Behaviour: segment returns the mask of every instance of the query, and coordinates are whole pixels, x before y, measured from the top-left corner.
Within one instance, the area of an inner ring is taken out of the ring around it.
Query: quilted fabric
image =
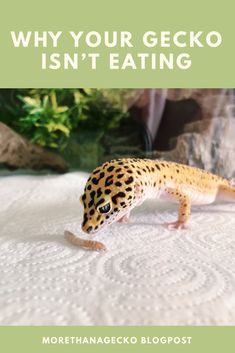
[[[0,325],[235,325],[235,204],[219,204],[195,208],[192,213],[189,230],[182,231],[171,231],[161,225],[162,223],[175,220],[177,213],[176,207],[165,203],[149,202],[134,210],[129,224],[114,224],[99,234],[95,235],[94,239],[102,241],[109,249],[105,252],[92,252],[70,245],[64,238],[63,233],[66,228],[81,236],[88,237],[79,230],[82,217],[82,207],[79,200],[87,175],[80,173],[72,173],[61,176],[19,176],[1,177],[0,183]]]

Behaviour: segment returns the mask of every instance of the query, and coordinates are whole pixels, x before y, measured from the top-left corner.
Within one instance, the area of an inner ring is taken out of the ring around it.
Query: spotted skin
[[[123,222],[127,222],[132,209],[141,204],[148,198],[157,198],[179,203],[179,209],[178,220],[168,225],[169,228],[181,229],[186,227],[190,214],[191,205],[198,205],[209,204],[213,202],[217,199],[221,199],[235,202],[235,189],[228,180],[222,178],[200,169],[176,163],[156,160],[138,159],[118,159],[107,162],[96,168],[90,176],[86,184],[81,200],[84,207],[84,214],[82,228],[85,232],[92,234],[100,230],[116,221]]]

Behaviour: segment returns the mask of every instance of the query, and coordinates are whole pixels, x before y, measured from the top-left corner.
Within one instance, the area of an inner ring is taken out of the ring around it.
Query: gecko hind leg
[[[174,222],[168,223],[166,224],[169,230],[170,229],[186,229],[187,227],[187,222],[190,215],[191,207],[191,201],[189,197],[187,195],[180,191],[176,189],[171,188],[167,188],[165,191],[168,199],[179,202],[179,205],[178,220]]]

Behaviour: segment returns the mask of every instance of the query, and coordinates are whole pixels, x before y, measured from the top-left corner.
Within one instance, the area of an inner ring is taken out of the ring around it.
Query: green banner
[[[99,353],[104,352],[163,352],[186,353],[210,352],[219,353],[224,352],[229,353],[234,351],[235,341],[235,328],[231,327],[0,327],[0,348],[1,352],[13,353],[18,351],[26,353],[75,352],[80,352],[84,353],[93,352]]]
[[[101,87],[105,88],[166,87],[225,87],[230,88],[235,86],[234,67],[234,24],[235,2],[231,0],[218,1],[210,0],[198,0],[193,2],[188,0],[168,1],[147,0],[143,1],[109,0],[89,1],[69,0],[65,1],[43,0],[35,3],[31,0],[11,1],[2,0],[1,5],[0,42],[0,88],[49,87]]]

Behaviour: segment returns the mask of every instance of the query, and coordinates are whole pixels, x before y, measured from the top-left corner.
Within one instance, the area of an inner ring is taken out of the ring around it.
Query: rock
[[[210,119],[214,117],[234,117],[234,94],[232,89],[169,89],[167,92],[167,98],[174,101],[177,101],[185,99],[192,99],[196,101],[199,105],[201,110],[201,119]]]
[[[29,168],[35,170],[40,170],[46,168],[48,168],[60,173],[67,172],[68,168],[64,160],[58,155],[54,153],[48,151],[37,145],[31,143],[11,129],[6,125],[0,122],[0,163],[4,164],[10,168]]]
[[[155,152],[152,158],[161,158],[167,160],[174,161],[198,167],[219,175],[226,178],[230,178],[235,177],[235,119],[218,117],[218,118],[207,119],[195,122],[185,125],[185,132],[171,141],[173,147],[171,151]]]

